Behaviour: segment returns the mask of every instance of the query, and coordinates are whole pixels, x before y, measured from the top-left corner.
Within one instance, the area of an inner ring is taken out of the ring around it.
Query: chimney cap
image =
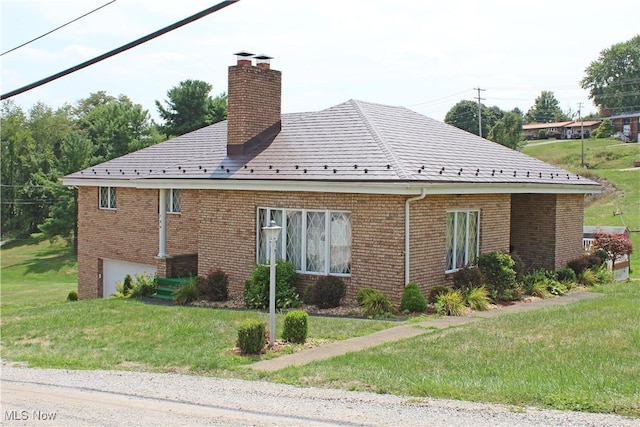
[[[250,57],[255,56],[251,53],[249,53],[245,51],[241,51],[234,54],[235,55],[239,57],[246,58],[246,57]],[[240,59],[242,58],[237,58]]]
[[[254,58],[260,61],[267,61],[271,59],[273,59],[274,58],[269,56],[262,54],[258,55],[255,55]]]

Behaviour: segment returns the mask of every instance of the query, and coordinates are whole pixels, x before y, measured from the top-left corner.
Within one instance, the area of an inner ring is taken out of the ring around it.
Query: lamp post
[[[269,346],[273,348],[276,333],[275,328],[275,298],[276,266],[275,258],[276,256],[276,243],[282,227],[278,226],[272,219],[269,226],[263,227],[268,242],[270,246],[270,254],[269,258],[270,262],[269,314]]]

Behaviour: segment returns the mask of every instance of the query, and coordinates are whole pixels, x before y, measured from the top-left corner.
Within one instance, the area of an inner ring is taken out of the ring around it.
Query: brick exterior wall
[[[99,187],[80,187],[78,193],[78,292],[80,298],[102,297],[102,259],[110,259],[150,265],[158,265],[159,275],[164,268],[156,258],[158,251],[158,204],[159,198],[157,189],[149,189],[117,188],[117,205],[115,210],[99,209]],[[198,246],[198,190],[182,190],[182,214],[167,214],[167,251],[169,255],[197,254]]]
[[[562,267],[570,260],[582,254],[583,201],[585,197],[581,194],[573,195],[540,194],[513,194],[512,202],[511,242],[514,250],[522,259],[527,269],[543,269],[554,270]]]
[[[447,211],[456,209],[465,210],[480,210],[480,234],[479,249],[480,253],[496,250],[503,251],[508,251],[509,247],[510,207],[510,194],[488,194],[486,195],[427,195],[425,199],[410,203],[411,234],[410,239],[410,281],[417,283],[426,295],[433,286],[452,284],[452,274],[445,274],[446,236],[445,237]]]
[[[288,193],[245,191],[182,190],[182,214],[167,215],[167,253],[184,262],[185,268],[193,267],[194,257],[198,258],[197,273],[204,276],[210,268],[221,268],[230,276],[230,293],[240,293],[256,262],[257,207],[342,210],[351,212],[352,226],[352,276],[346,280],[349,298],[353,298],[359,288],[376,287],[397,303],[401,297],[404,285],[404,208],[407,196],[293,192]],[[547,195],[543,194],[503,195],[489,194],[485,195],[429,195],[424,199],[411,203],[410,281],[417,282],[425,294],[432,286],[451,283],[452,276],[445,274],[445,232],[447,211],[453,209],[476,209],[480,211],[480,252],[495,250],[508,251],[511,243],[524,260],[537,268],[558,268],[581,253],[583,195]],[[146,264],[156,264],[161,274],[175,275],[173,259],[155,260],[158,249],[158,190],[117,188],[117,210],[102,210],[98,208],[98,187],[80,187],[79,192],[79,298],[101,297],[102,289],[98,277],[104,258]],[[300,291],[317,279],[317,275],[304,275],[297,286]]]
[[[281,72],[267,68],[265,64],[258,66],[252,66],[250,61],[242,61],[243,65],[229,66],[227,110],[228,141],[228,145],[241,145],[247,141],[281,120]]]

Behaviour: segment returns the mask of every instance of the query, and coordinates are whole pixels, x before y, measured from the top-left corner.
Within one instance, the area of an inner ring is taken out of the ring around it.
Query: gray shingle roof
[[[226,122],[221,122],[67,176],[66,178],[100,178],[129,180],[162,178],[169,179],[197,179],[337,181],[455,183],[501,183],[598,185],[594,182],[454,127],[432,119],[405,108],[352,100],[318,112],[287,114],[282,115],[282,130],[271,143],[255,146],[248,154],[230,157],[226,155]]]

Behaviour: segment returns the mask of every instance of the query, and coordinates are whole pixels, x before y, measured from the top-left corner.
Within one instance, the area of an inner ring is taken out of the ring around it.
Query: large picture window
[[[447,211],[446,226],[446,271],[448,272],[457,270],[474,263],[478,254],[479,242],[479,211],[474,210]]]
[[[283,228],[276,242],[276,248],[277,258],[292,262],[300,273],[342,275],[351,275],[351,216],[349,212],[323,210],[312,210],[269,208],[259,208],[257,218],[257,263],[268,263],[269,250],[263,227],[268,226],[271,220]]]
[[[99,207],[102,209],[116,209],[116,187],[99,187]]]

